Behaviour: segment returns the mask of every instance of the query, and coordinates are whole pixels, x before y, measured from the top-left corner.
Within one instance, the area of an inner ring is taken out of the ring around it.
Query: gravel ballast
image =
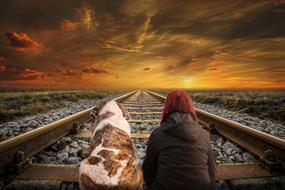
[[[240,123],[244,125],[258,130],[274,136],[278,137],[282,139],[285,139],[285,126],[277,122],[274,122],[269,120],[265,120],[245,114],[235,112],[219,108],[216,106],[204,104],[196,102],[195,103],[195,107],[199,108],[200,109],[214,114],[233,121]]]
[[[58,109],[50,110],[45,113],[38,114],[30,116],[23,117],[16,120],[0,124],[0,142],[6,140],[37,128],[42,126],[53,122],[71,115],[89,108],[93,107],[99,103],[102,99],[103,98],[97,98],[99,99],[89,100],[82,100],[78,102],[72,104],[63,108]],[[114,98],[120,96],[118,95],[111,95],[113,96],[109,96],[109,98]]]

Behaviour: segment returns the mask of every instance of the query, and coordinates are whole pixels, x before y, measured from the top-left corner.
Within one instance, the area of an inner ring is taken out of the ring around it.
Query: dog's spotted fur
[[[89,157],[82,162],[80,168],[80,176],[79,180],[81,189],[94,189],[122,190],[137,190],[142,189],[142,175],[141,171],[137,165],[137,159],[132,141],[130,137],[130,128],[128,123],[124,117],[126,116],[126,111],[114,101],[108,101],[99,105],[96,111],[93,115],[95,122],[94,131],[91,146],[92,151]]]

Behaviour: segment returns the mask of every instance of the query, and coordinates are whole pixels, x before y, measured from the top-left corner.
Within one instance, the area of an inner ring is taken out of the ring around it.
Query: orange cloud
[[[64,19],[61,24],[60,29],[66,31],[74,31],[78,28],[77,27],[76,23],[73,23],[71,20],[67,19]]]
[[[57,74],[53,76],[58,77],[62,79],[73,78],[77,78],[77,79],[81,78],[81,73],[79,72],[74,71],[74,70],[69,68],[67,69],[62,69],[58,68],[57,70],[56,68]]]
[[[25,33],[7,32],[5,32],[5,35],[11,46],[17,51],[40,51],[44,49],[44,46],[40,43],[33,40]]]
[[[72,69],[68,69],[62,72],[64,76],[72,77],[76,77],[80,76],[80,73],[78,73],[72,70]]]
[[[46,77],[47,75],[43,72],[38,71],[29,69],[25,68],[27,69],[24,69],[20,74],[19,72],[19,77],[26,80],[31,80],[42,79]]]
[[[102,69],[98,69],[91,66],[87,66],[89,67],[85,67],[82,72],[84,73],[93,74],[110,74],[112,73],[108,70]]]

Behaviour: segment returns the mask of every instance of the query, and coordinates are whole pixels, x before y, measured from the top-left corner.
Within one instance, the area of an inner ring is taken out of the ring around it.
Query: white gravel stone
[[[75,141],[73,142],[68,146],[70,146],[74,148],[78,148],[79,146],[77,142]]]
[[[63,152],[63,153],[56,154],[58,155],[56,156],[59,160],[63,160],[67,158],[68,158],[68,153],[67,152]]]

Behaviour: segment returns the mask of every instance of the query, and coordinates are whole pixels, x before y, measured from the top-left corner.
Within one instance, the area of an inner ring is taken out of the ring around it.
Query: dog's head
[[[103,100],[98,106],[94,107],[90,115],[93,123],[96,121],[100,120],[100,119],[108,117],[113,115],[122,116],[127,119],[129,115],[127,111],[122,104],[119,103],[113,100]]]

